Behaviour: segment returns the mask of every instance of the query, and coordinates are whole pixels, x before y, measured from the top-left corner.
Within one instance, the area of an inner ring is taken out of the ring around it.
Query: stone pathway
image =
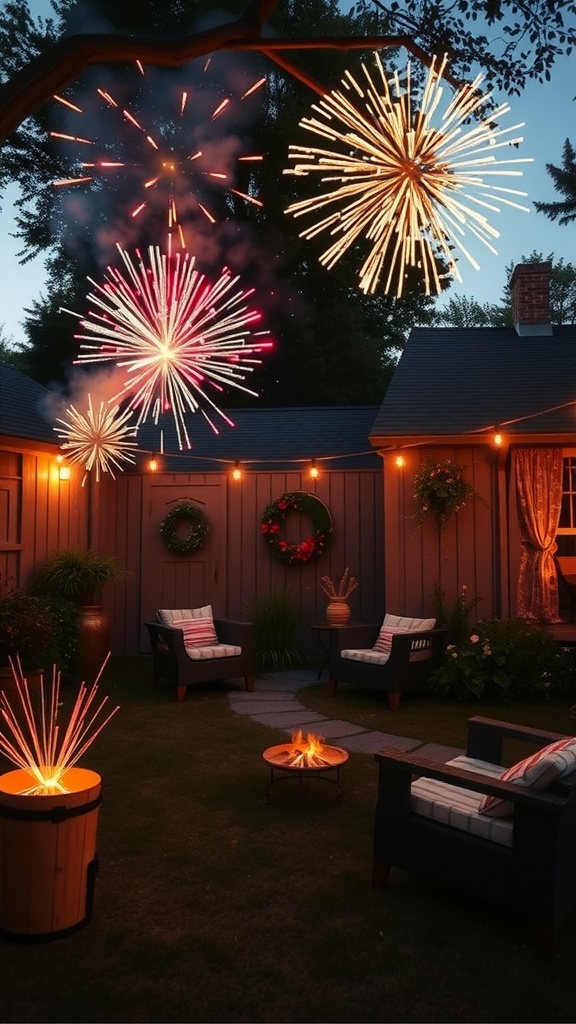
[[[325,739],[351,752],[374,753],[385,747],[406,751],[418,748],[421,754],[432,759],[445,762],[462,753],[462,749],[402,737],[384,732],[368,730],[336,718],[328,718],[319,713],[308,710],[299,702],[297,695],[299,690],[317,682],[317,672],[313,670],[296,670],[264,674],[257,678],[254,691],[250,693],[240,689],[228,691],[228,701],[233,711],[241,715],[245,715],[260,723],[290,734],[297,729],[322,735]],[[334,699],[335,714],[338,709],[337,695]]]

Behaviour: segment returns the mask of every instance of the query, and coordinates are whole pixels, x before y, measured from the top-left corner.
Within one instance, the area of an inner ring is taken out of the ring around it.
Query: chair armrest
[[[568,738],[565,734],[558,733],[478,716],[474,716],[467,721],[467,745],[466,752],[467,756],[495,764],[502,764],[503,739],[509,739],[523,741],[539,748],[556,741]]]
[[[418,755],[417,751],[404,752],[386,749],[375,754],[375,758],[379,766],[379,789],[387,784],[382,779],[399,773],[405,776],[422,776],[480,793],[496,796],[510,801],[516,806],[533,808],[551,814],[557,814],[563,811],[576,800],[576,790],[564,791],[560,793],[524,787],[457,766],[443,764]]]
[[[229,644],[242,647],[243,653],[247,653],[255,647],[255,635],[254,624],[250,622],[217,617],[213,620],[219,641]]]

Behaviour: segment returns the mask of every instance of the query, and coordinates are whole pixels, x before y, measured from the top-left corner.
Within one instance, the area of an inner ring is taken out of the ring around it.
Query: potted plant
[[[37,569],[35,576],[35,586],[40,591],[51,593],[75,602],[80,606],[92,605],[100,603],[102,588],[107,584],[112,584],[124,581],[128,575],[127,571],[120,566],[114,555],[96,553],[92,548],[86,549],[71,546],[59,549]]]
[[[75,602],[80,612],[79,635],[79,670],[83,680],[91,680],[95,678],[110,648],[110,622],[102,608],[101,593],[104,586],[125,581],[129,574],[118,562],[115,556],[72,546],[59,549],[36,569],[34,587],[38,593],[50,594]]]

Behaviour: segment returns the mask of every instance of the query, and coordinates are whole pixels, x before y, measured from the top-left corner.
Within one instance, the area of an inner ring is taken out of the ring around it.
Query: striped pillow
[[[531,787],[537,789],[544,789],[552,783],[576,770],[576,737],[569,737],[550,744],[506,770],[499,777],[501,781],[512,782],[524,787]],[[513,813],[513,802],[494,796],[486,795],[478,807],[478,813],[498,817],[506,817]]]
[[[185,646],[196,647],[204,647],[219,643],[212,616],[193,619],[188,619],[174,620],[171,626],[181,629],[183,633]]]
[[[389,655],[391,651],[392,641],[393,635],[400,633],[406,633],[410,631],[403,627],[395,626],[397,627],[383,626],[380,631],[377,639],[372,650]]]

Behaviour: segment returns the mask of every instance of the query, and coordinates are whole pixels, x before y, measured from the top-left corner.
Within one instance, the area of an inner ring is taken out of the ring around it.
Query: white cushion
[[[186,653],[191,660],[208,660],[220,658],[236,657],[242,654],[242,647],[228,644],[216,644],[202,647],[194,646],[186,647]]]
[[[484,798],[482,794],[438,780],[421,777],[412,783],[410,805],[413,812],[436,821],[459,829],[508,847],[512,846],[513,826],[513,818],[492,818],[479,813],[479,806]],[[447,763],[451,765],[496,778],[500,777],[502,767],[460,755]]]
[[[381,652],[371,648],[369,649],[345,649],[340,652],[340,657],[349,660],[365,662],[365,663],[379,665],[385,665],[390,656],[390,652],[386,653]]]
[[[386,613],[383,623],[383,627],[399,627],[404,630],[409,631],[424,631],[433,629],[436,624],[436,618],[414,618]]]
[[[576,738],[568,737],[562,740],[553,742],[504,771],[500,770],[499,778],[503,781],[512,782],[519,786],[537,789],[544,789],[559,779],[568,775],[576,770]],[[479,814],[495,817],[506,817],[512,815],[514,808],[513,802],[496,796],[488,795],[483,798],[479,807]]]
[[[212,609],[211,605],[201,607],[192,609],[162,609],[157,612],[158,619],[165,625],[169,626],[173,625],[174,620],[178,620],[202,618],[213,618]]]

